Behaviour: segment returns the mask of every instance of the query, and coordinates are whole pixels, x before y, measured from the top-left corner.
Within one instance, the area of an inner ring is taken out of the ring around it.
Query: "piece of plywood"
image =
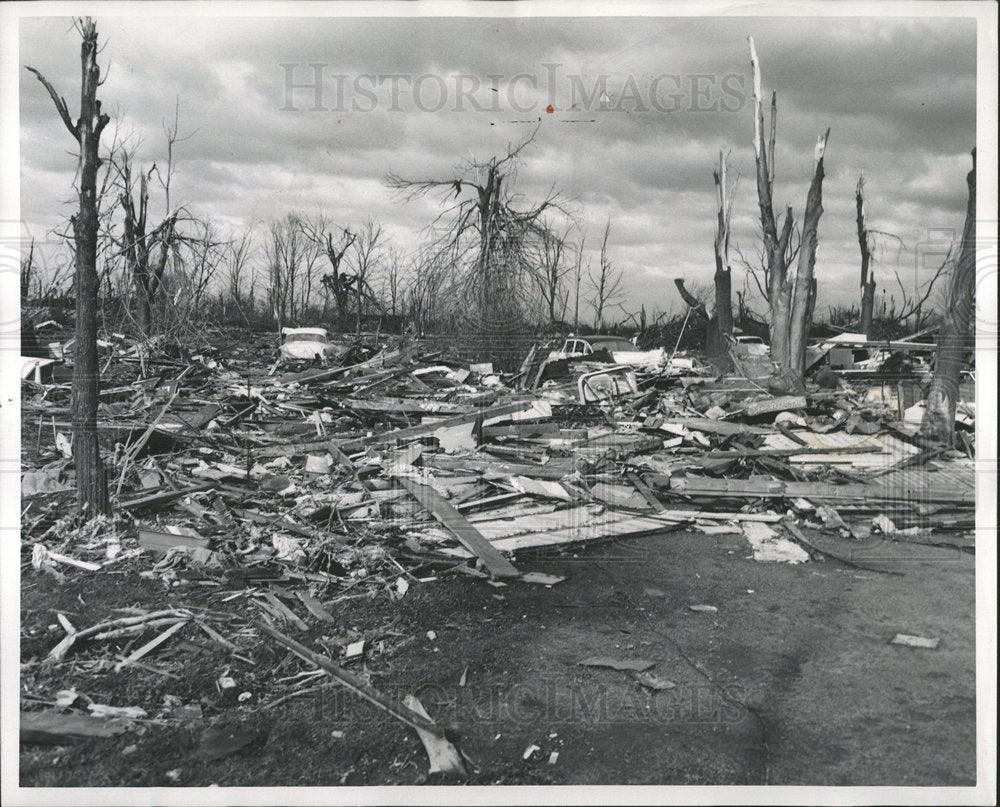
[[[400,476],[396,479],[444,526],[453,533],[463,546],[480,559],[494,577],[518,577],[519,573],[512,563],[469,522],[435,490],[412,479]]]

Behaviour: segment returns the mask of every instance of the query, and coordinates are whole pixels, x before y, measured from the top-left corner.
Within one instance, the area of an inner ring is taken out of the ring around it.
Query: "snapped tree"
[[[972,346],[971,328],[975,304],[976,258],[976,153],[974,148],[972,152],[973,167],[967,176],[968,194],[967,210],[958,262],[952,275],[947,304],[938,333],[934,375],[927,398],[926,407],[920,429],[920,436],[923,440],[940,442],[950,446],[954,445],[956,407],[959,396],[960,376],[966,353]]]
[[[870,338],[872,329],[875,299],[876,283],[871,265],[872,246],[871,235],[868,230],[865,218],[864,201],[864,177],[863,172],[859,177],[856,189],[856,211],[857,233],[861,255],[861,275],[860,282],[861,292],[860,331]]]
[[[99,150],[101,135],[110,118],[102,112],[97,90],[101,82],[100,69],[97,63],[98,35],[95,22],[87,17],[76,20],[75,26],[81,35],[81,90],[80,117],[73,123],[66,102],[38,70],[27,66],[47,90],[62,121],[79,146],[78,165],[79,211],[71,217],[75,251],[75,284],[76,302],[75,347],[71,403],[77,508],[79,514],[88,517],[108,512],[106,473],[101,459],[97,430],[97,418],[99,375],[97,344],[97,304],[98,278],[96,265],[98,236],[97,173],[100,165]]]
[[[713,172],[713,178],[716,190],[717,224],[714,242],[715,268],[714,280],[715,290],[715,310],[709,324],[708,350],[710,354],[721,355],[726,353],[733,332],[731,269],[729,261],[729,246],[730,224],[733,202],[733,189],[728,188],[726,159],[724,152],[720,149],[718,166]]]
[[[758,198],[765,256],[770,314],[771,359],[775,368],[771,386],[788,391],[800,391],[804,389],[805,348],[815,303],[816,286],[814,268],[818,237],[818,223],[823,211],[822,202],[823,161],[830,130],[819,136],[814,152],[813,174],[807,197],[801,232],[797,266],[792,264],[791,238],[794,222],[792,208],[788,204],[782,221],[776,217],[773,208],[773,195],[777,106],[776,93],[772,93],[769,135],[765,141],[764,120],[761,95],[761,75],[753,38],[749,37],[753,82],[754,144]]]

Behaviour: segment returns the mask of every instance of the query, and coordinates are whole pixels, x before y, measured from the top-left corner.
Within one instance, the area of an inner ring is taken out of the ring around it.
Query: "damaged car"
[[[284,327],[281,332],[282,340],[280,350],[281,361],[317,361],[326,362],[341,355],[344,351],[341,346],[331,341],[329,333],[326,329],[313,327],[297,328]]]

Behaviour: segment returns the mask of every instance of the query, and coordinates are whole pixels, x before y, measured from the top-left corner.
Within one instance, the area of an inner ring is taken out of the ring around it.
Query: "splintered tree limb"
[[[427,733],[442,740],[446,740],[444,729],[403,705],[394,702],[386,696],[368,686],[356,676],[340,667],[329,659],[261,621],[256,621],[253,626],[304,660],[318,667],[341,683],[352,692],[401,722],[419,731]]]
[[[66,127],[74,138],[79,142],[80,140],[80,133],[77,125],[72,122],[65,99],[59,95],[51,83],[45,78],[41,72],[30,66],[26,66],[26,69],[35,75],[38,80],[42,83],[50,96],[60,116]]]
[[[705,311],[705,307],[703,303],[696,298],[686,289],[682,278],[675,278],[674,281],[679,293],[687,306],[693,309]]]

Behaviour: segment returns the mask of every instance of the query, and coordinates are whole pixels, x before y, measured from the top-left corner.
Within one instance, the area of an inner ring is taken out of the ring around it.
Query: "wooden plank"
[[[108,720],[75,713],[63,714],[55,712],[22,712],[20,714],[20,741],[26,743],[59,745],[86,739],[111,737],[129,730],[128,722],[118,719]]]
[[[471,406],[422,398],[370,397],[372,398],[346,398],[337,400],[337,404],[347,409],[366,411],[434,415],[453,415],[468,414],[474,410]]]
[[[587,520],[583,517],[568,517],[563,519],[565,525],[533,532],[527,532],[491,539],[491,546],[508,551],[558,545],[582,543],[612,538],[660,532],[676,527],[687,519],[674,516],[671,512],[639,515],[618,511],[607,517]],[[441,547],[438,552],[460,557],[468,557],[468,551],[462,548]],[[569,514],[573,511],[557,511],[553,516]]]
[[[335,621],[333,616],[329,613],[319,600],[314,596],[302,591],[295,591],[296,595],[310,613],[317,618],[324,622],[331,623]]]
[[[518,475],[551,480],[558,480],[572,473],[574,469],[571,461],[551,460],[544,465],[538,465],[523,463],[513,463],[479,457],[453,457],[438,455],[424,456],[422,460],[424,466],[442,470],[474,471],[482,473],[488,472],[494,476],[511,476]]]
[[[665,508],[662,502],[658,499],[650,488],[638,474],[630,471],[626,473],[626,477],[640,494],[650,505],[656,512],[663,512]]]
[[[439,429],[445,429],[476,422],[479,418],[484,420],[526,412],[531,412],[534,408],[534,400],[515,402],[492,407],[478,408],[471,412],[442,419],[434,422],[381,433],[340,444],[342,449],[347,452],[360,450],[368,446],[410,440],[430,436]]]
[[[401,704],[396,703],[386,696],[368,686],[360,679],[337,665],[326,657],[319,654],[261,621],[256,621],[255,627],[303,659],[322,669],[345,686],[355,694],[386,712],[396,719],[411,727],[444,739],[445,734],[444,730],[424,717]]]
[[[133,510],[158,504],[162,504],[184,496],[190,493],[207,490],[216,487],[216,482],[207,482],[174,490],[162,491],[157,493],[118,502],[117,506],[118,510]]]
[[[881,501],[918,501],[922,503],[954,503],[975,504],[975,491],[928,487],[921,489],[905,489],[873,483],[836,484],[824,482],[786,482],[775,479],[716,479],[696,476],[672,477],[662,474],[649,474],[649,480],[656,486],[691,496],[753,498],[800,498],[848,502]]]
[[[298,629],[302,631],[308,630],[308,625],[276,596],[273,592],[265,591],[259,595],[269,605],[286,620],[292,623]]]
[[[398,481],[441,523],[454,534],[463,545],[480,559],[494,577],[518,577],[519,573],[512,563],[508,560],[491,544],[463,516],[432,488],[406,477],[397,477]]]
[[[804,408],[807,404],[805,396],[780,396],[754,401],[747,402],[743,408],[742,413],[748,416],[753,416],[780,411]]]

